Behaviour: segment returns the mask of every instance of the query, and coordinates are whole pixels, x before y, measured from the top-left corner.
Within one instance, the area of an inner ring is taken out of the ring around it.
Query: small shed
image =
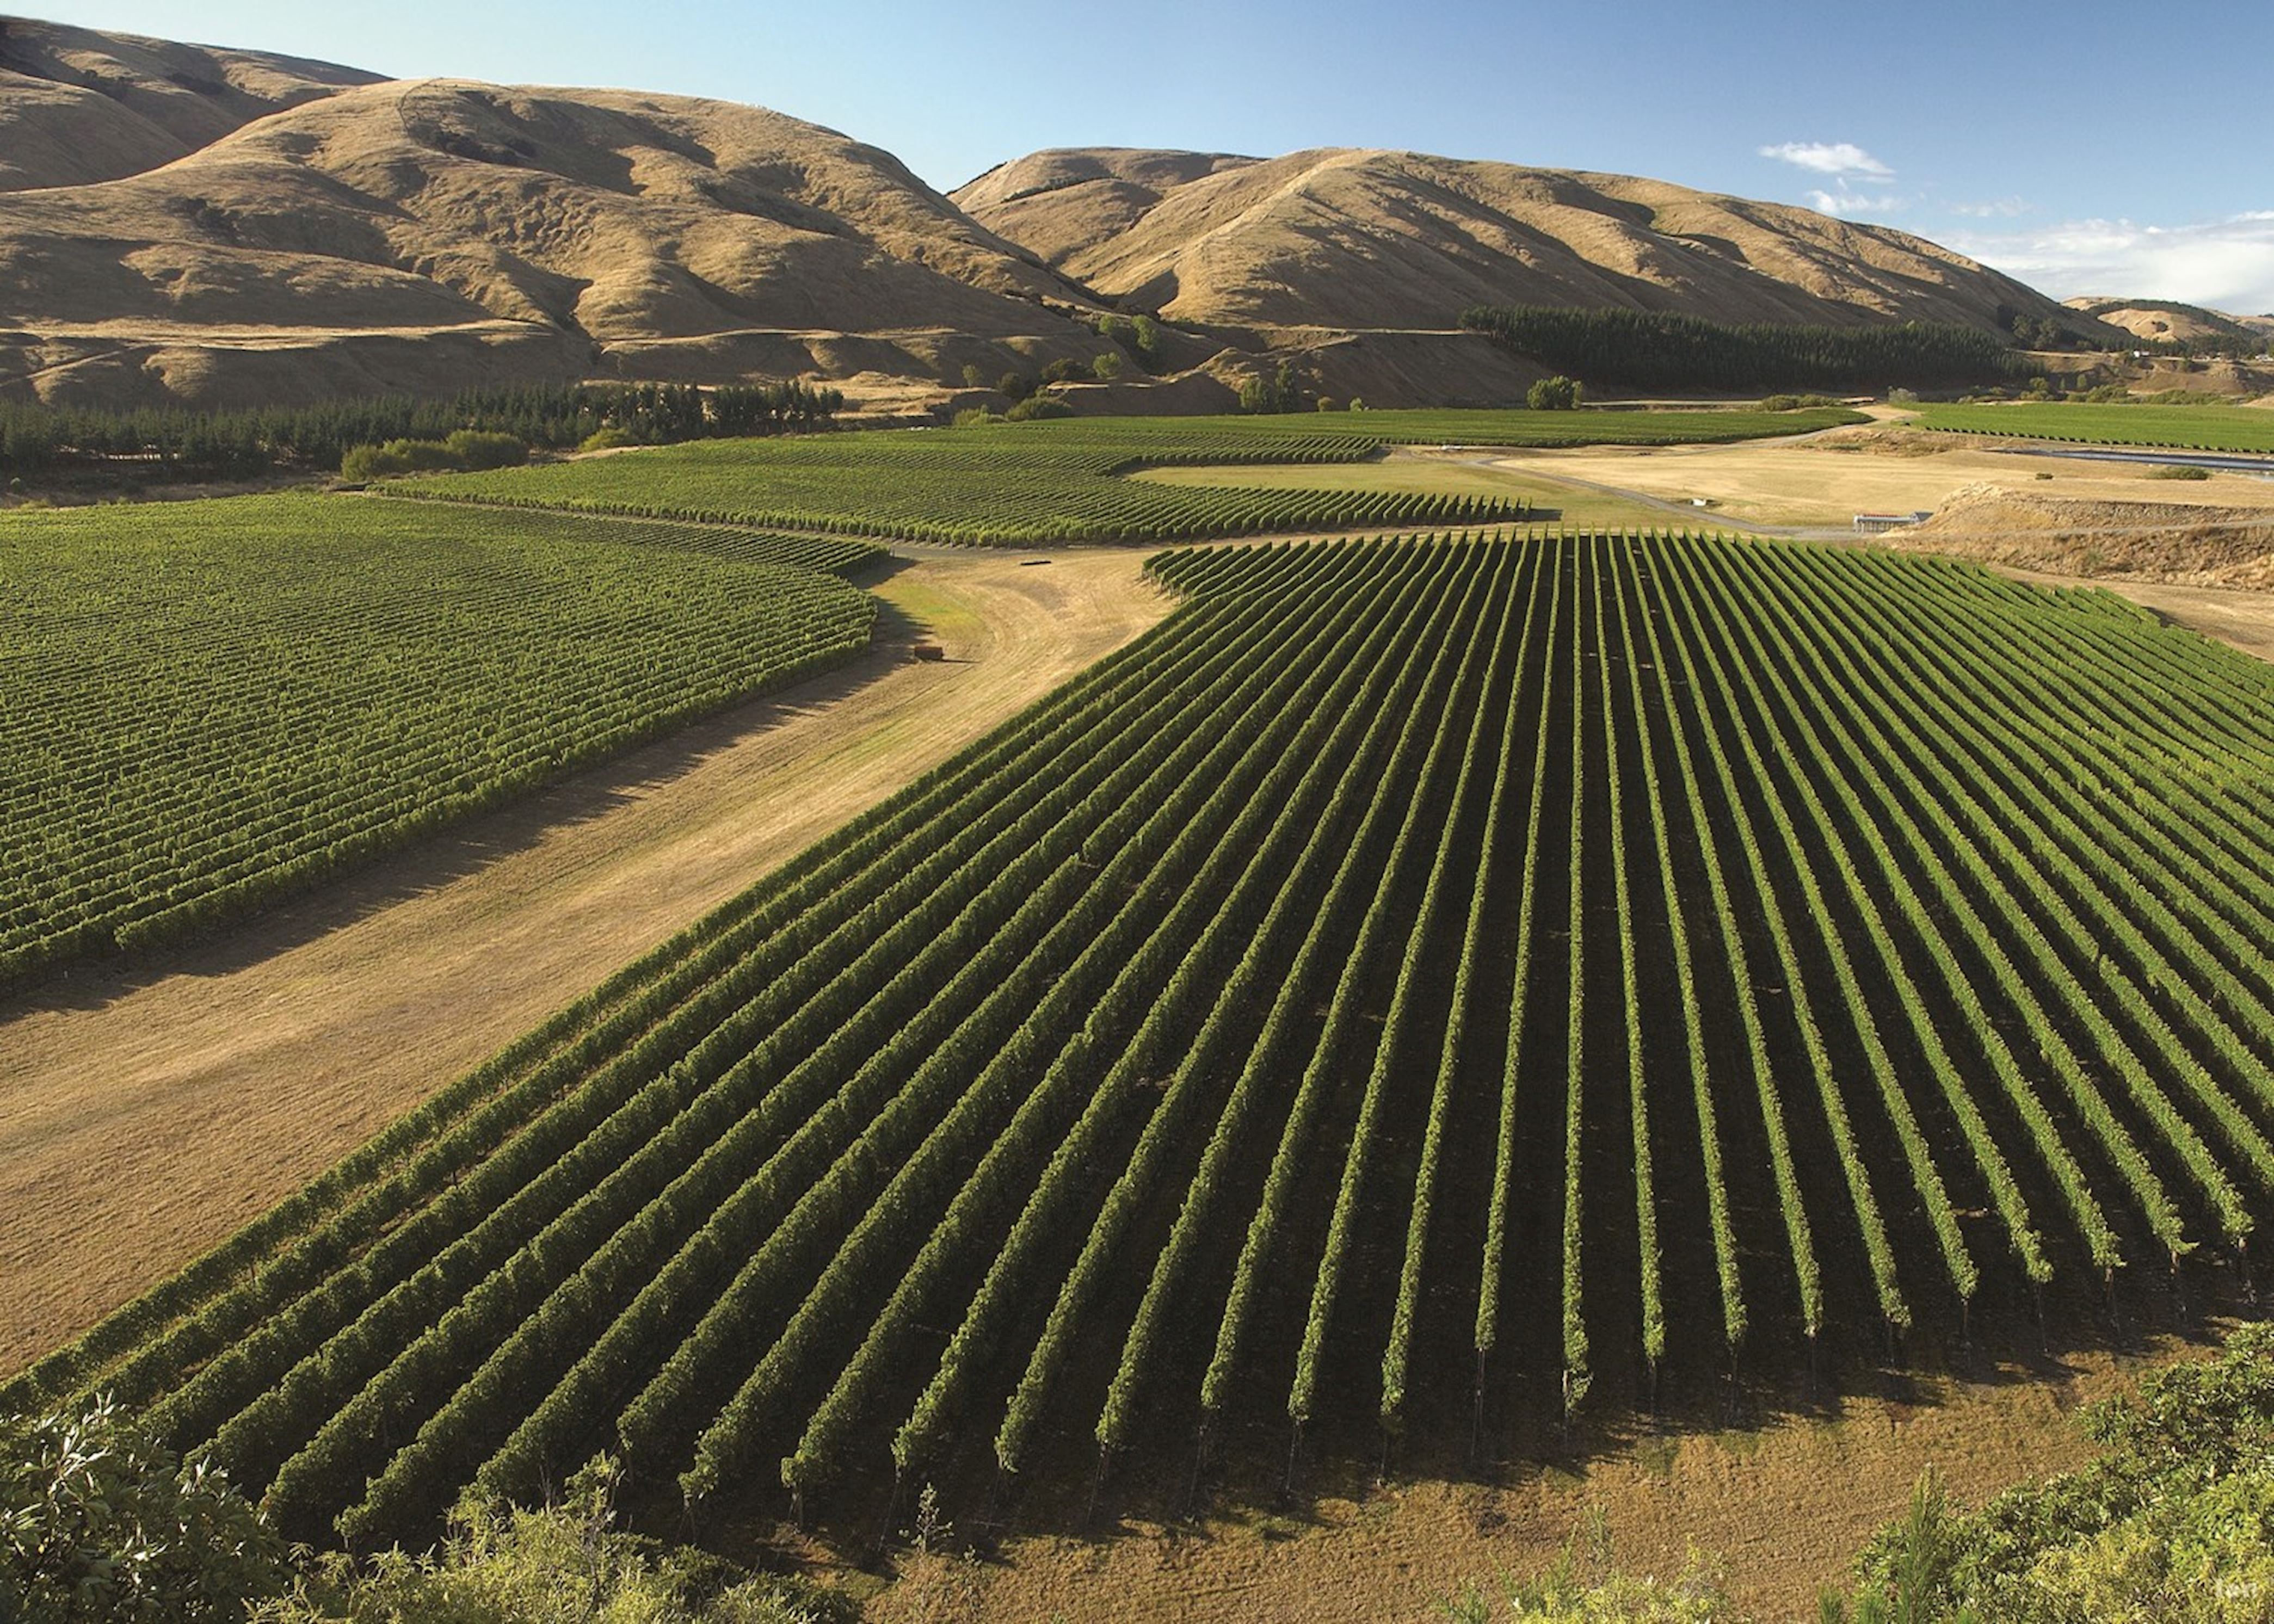
[[[1853,529],[1859,533],[1880,533],[1920,523],[1933,516],[1931,510],[1915,510],[1908,513],[1859,513],[1853,515]]]

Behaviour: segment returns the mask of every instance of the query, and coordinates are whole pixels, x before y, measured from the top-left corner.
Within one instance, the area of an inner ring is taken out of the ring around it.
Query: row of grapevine
[[[683,526],[414,508],[344,498],[285,497],[16,515],[0,566],[12,633],[0,656],[0,986],[113,950],[143,948],[212,926],[736,701],[841,663],[868,647],[875,605],[836,575],[878,555],[873,546]]]
[[[702,1517],[757,1505],[825,1514],[889,1483],[1020,1485],[1182,1438],[1513,1427],[1558,1391],[1567,1421],[1675,1372],[1795,1356],[1860,1320],[1970,1335],[1987,1301],[2248,1237],[2273,1199],[2273,822],[2249,793],[2274,767],[2264,680],[2181,633],[1937,561],[1706,537],[1503,535],[1178,551],[1150,566],[1182,604],[1160,628],[594,994],[183,1276],[9,1387],[0,1402],[113,1386],[146,1402],[174,1442],[211,1443],[299,1535],[372,1544],[426,1531],[466,1485],[529,1497],[606,1448]]]

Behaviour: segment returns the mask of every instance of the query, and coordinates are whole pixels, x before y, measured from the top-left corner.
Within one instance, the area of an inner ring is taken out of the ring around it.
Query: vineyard
[[[388,494],[962,544],[999,545],[1104,541],[1143,542],[1367,526],[1487,523],[1525,516],[1522,500],[1392,492],[1276,490],[1163,486],[1118,477],[1139,468],[1176,464],[1329,463],[1358,460],[1389,444],[1421,442],[1524,446],[1694,443],[1804,432],[1859,418],[1841,411],[1526,412],[1437,410],[1314,414],[1281,417],[1074,419],[965,428],[681,446],[538,468],[390,482]]]
[[[724,704],[847,659],[867,647],[873,603],[831,573],[879,555],[869,544],[543,515],[505,515],[335,498],[278,497],[11,515],[0,528],[0,602],[12,634],[0,654],[0,985],[101,953],[161,942],[201,929]]]
[[[890,1483],[1021,1484],[1050,1458],[1190,1457],[1195,1435],[1500,1440],[1656,1382],[1887,1330],[1960,1340],[1977,1301],[2099,1300],[2104,1281],[2240,1255],[2274,1187],[2273,682],[2263,667],[2093,592],[2049,595],[1936,560],[1687,536],[1506,536],[1180,551],[1150,567],[1186,602],[1167,622],[602,987],[0,1395],[0,1410],[71,1392],[109,1390],[266,1492],[289,1534],[365,1545],[424,1536],[467,1483],[530,1497],[604,1447],[689,1509],[882,1502]]]
[[[2072,444],[2245,453],[2274,453],[2274,414],[2251,408],[2080,403],[2024,403],[1991,406],[1935,405],[1920,408],[1916,424],[1924,429],[1961,433],[2000,435]]]

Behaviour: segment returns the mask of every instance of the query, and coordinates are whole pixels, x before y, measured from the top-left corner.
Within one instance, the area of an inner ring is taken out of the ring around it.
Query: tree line
[[[508,435],[528,446],[572,447],[604,433],[618,443],[658,443],[704,438],[759,436],[826,425],[843,407],[842,391],[793,380],[704,388],[687,384],[538,385],[467,390],[446,399],[384,396],[215,413],[181,408],[103,409],[0,401],[0,476],[13,477],[141,463],[171,477],[199,480],[250,477],[277,469],[336,472],[350,449],[398,440],[439,442],[461,431]]]
[[[1965,325],[1911,322],[1864,327],[1836,327],[1765,323],[1729,324],[1670,312],[1477,305],[1460,313],[1461,328],[1485,334],[1523,357],[1591,384],[1669,390],[1755,391],[1774,389],[1950,385],[2001,380],[2015,375],[2013,353],[2000,338]]]

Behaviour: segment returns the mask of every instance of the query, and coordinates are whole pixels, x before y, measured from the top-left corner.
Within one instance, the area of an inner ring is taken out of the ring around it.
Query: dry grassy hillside
[[[1388,404],[1499,404],[1518,398],[1539,370],[1451,326],[1464,305],[1534,302],[1683,311],[1726,320],[1852,323],[1892,318],[1994,324],[2000,309],[2081,324],[2087,320],[1963,258],[1904,234],[1645,180],[1383,152],[1320,150],[1269,161],[1213,154],[1110,149],[1038,153],[942,197],[885,151],[760,108],[624,91],[514,88],[448,79],[395,82],[326,64],[0,19],[0,395],[65,402],[243,405],[377,392],[446,394],[471,384],[592,377],[713,382],[816,374],[844,383],[858,405],[891,410],[1000,399],[958,393],[971,368],[983,380],[1066,359],[1086,368],[1104,343],[1088,324],[1102,301],[1167,319],[1152,374],[1072,391],[1078,409],[1227,410],[1245,382],[1291,366],[1303,396]]]
[[[177,160],[255,119],[347,87],[377,82],[379,76],[336,65],[262,53],[190,45],[0,16],[0,192],[80,184],[135,174]]]
[[[206,401],[456,387],[474,376],[725,377],[874,371],[938,376],[970,358],[997,365],[1022,350],[1088,358],[1097,341],[1059,312],[1078,296],[1053,274],[973,222],[885,152],[757,107],[621,92],[530,90],[428,79],[364,85],[243,124],[161,169],[96,184],[0,195],[0,374],[50,398],[117,398],[160,392]]]
[[[1102,293],[1191,322],[1352,328],[1444,327],[1471,303],[1532,303],[1683,311],[1725,320],[1853,324],[1886,317],[1994,326],[1999,307],[2077,322],[2076,315],[2011,279],[1916,237],[1784,206],[1712,195],[1653,180],[1379,151],[1322,149],[1263,162],[1223,155],[1105,150],[1044,152],[998,168],[953,194],[973,216]]]
[[[2256,336],[2274,342],[2274,317],[2236,317],[2217,311],[2165,301],[2137,301],[2083,295],[2064,301],[2067,307],[2142,339],[2179,342]]]

